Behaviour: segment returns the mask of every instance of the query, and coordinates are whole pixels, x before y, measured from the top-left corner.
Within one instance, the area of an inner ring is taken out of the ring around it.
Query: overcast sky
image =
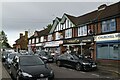
[[[7,34],[8,40],[10,44],[11,45],[15,43],[15,40],[19,38],[19,33],[23,32],[23,34],[25,30],[35,31],[36,30],[40,30],[47,26],[48,24],[52,24],[52,22],[56,17],[60,17],[61,18],[65,12],[66,13],[75,16],[79,16],[87,13],[97,9],[97,7],[104,3],[108,4],[106,5],[113,4],[113,2],[58,2],[60,3],[56,2],[3,2],[2,5],[2,27],[6,34]]]

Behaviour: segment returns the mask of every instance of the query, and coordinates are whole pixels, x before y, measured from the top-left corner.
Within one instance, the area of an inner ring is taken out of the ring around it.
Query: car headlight
[[[51,69],[50,74],[53,74],[53,70],[52,71]]]
[[[47,59],[47,57],[43,56],[42,57],[42,58]]]
[[[26,77],[31,77],[33,76],[25,72],[22,72],[21,74]]]
[[[2,57],[5,58],[5,56]]]
[[[90,65],[90,63],[87,63],[83,62],[83,65]]]

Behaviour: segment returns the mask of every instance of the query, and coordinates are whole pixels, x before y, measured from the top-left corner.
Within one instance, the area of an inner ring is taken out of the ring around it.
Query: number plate
[[[48,78],[39,78],[41,79],[36,79],[39,80],[48,80]]]
[[[96,67],[96,65],[92,65],[92,67]]]
[[[49,59],[49,61],[53,61],[53,59]]]

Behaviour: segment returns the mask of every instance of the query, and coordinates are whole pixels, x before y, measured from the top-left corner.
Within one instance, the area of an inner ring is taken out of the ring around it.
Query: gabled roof
[[[53,33],[54,29],[55,31],[56,25],[55,23],[56,21],[59,22],[61,21],[61,18],[57,17],[56,16],[55,20],[53,20],[52,28],[51,29],[49,33]]]
[[[65,13],[64,15],[66,15],[72,23],[76,25],[77,23],[77,17],[69,15]]]
[[[48,27],[46,29],[38,31],[34,31],[37,32],[38,35],[36,36],[33,35],[29,38],[27,39],[33,39],[34,38],[43,36],[48,35],[50,30],[51,30],[52,26]]]

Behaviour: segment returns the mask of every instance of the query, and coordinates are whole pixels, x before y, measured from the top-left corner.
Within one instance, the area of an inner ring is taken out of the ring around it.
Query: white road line
[[[109,78],[111,77],[107,77],[105,78]]]
[[[67,70],[74,71],[73,69],[69,69]]]
[[[84,74],[86,72],[80,72]]]
[[[101,75],[93,74],[92,75],[99,77]]]

